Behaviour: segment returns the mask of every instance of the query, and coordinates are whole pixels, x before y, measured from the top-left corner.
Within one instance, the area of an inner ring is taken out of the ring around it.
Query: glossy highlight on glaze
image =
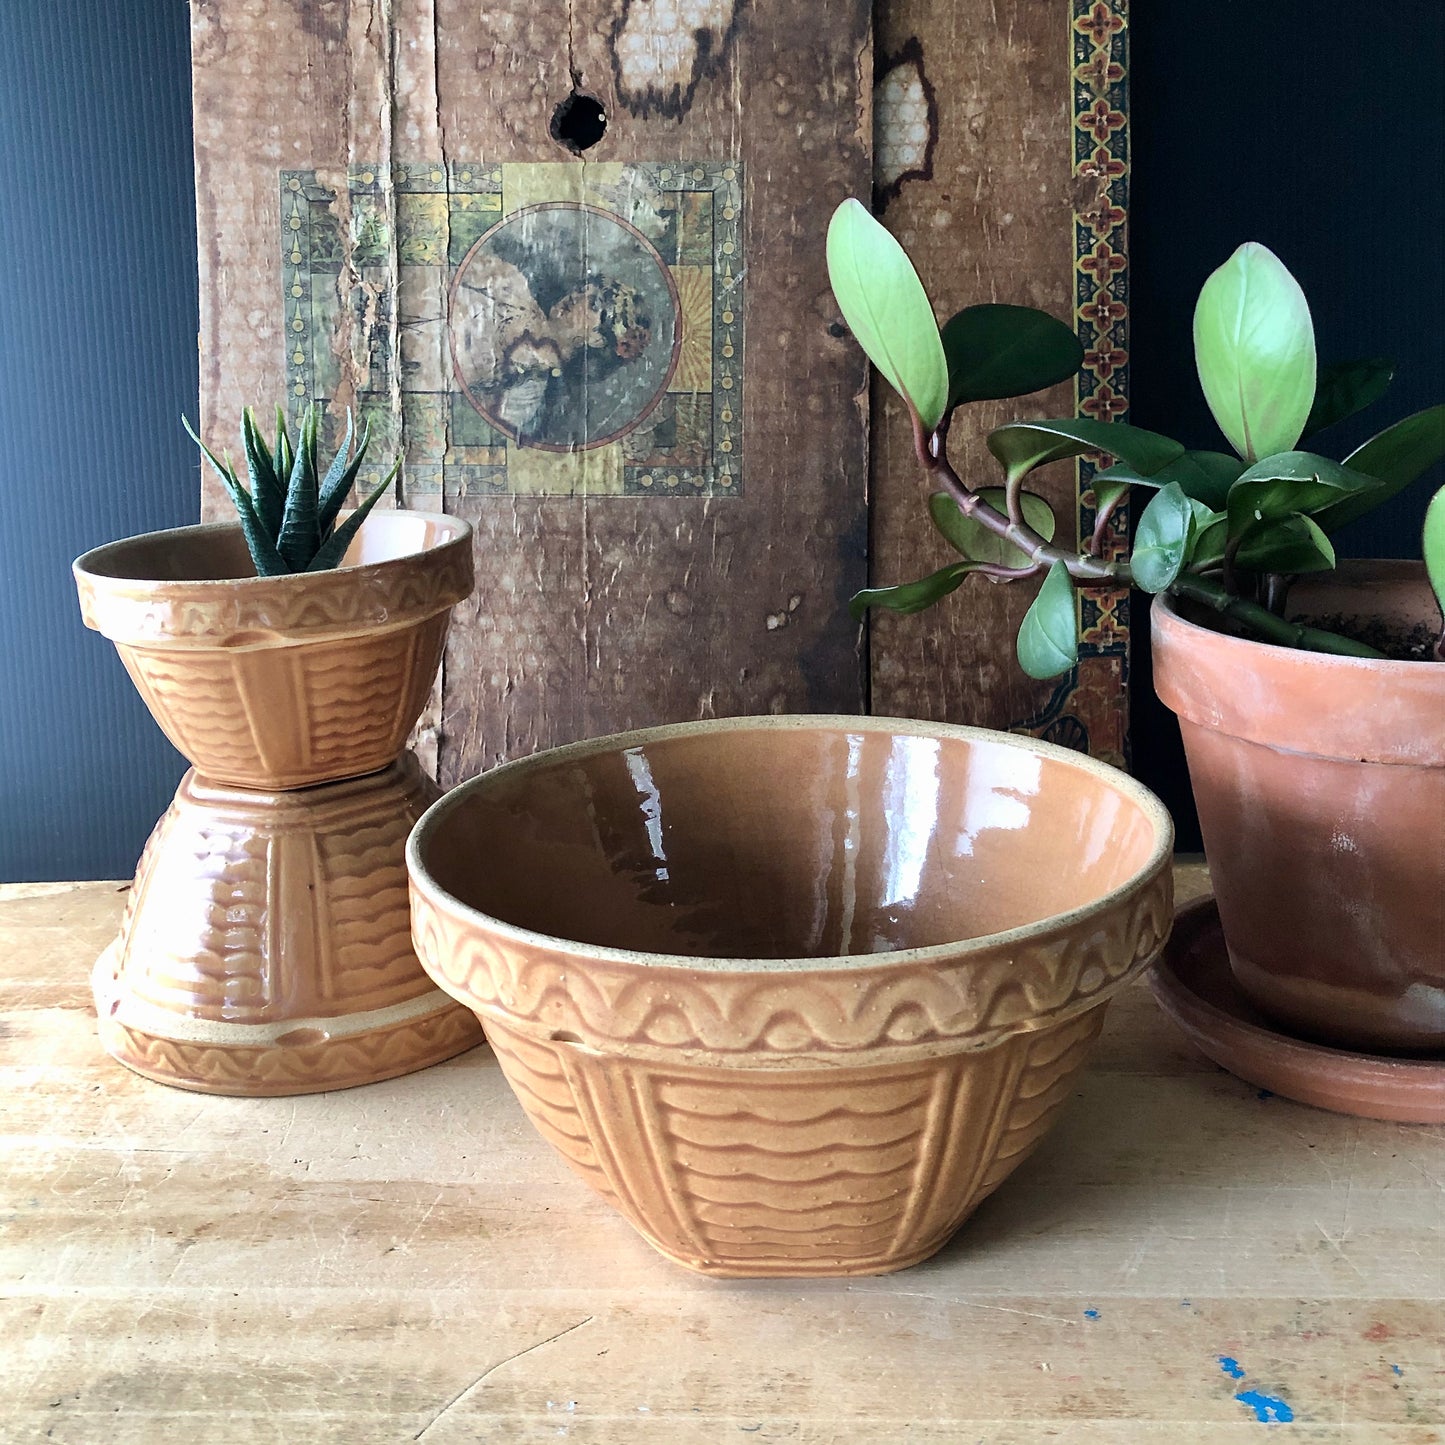
[[[769,717],[680,725],[579,744],[503,766],[454,790],[420,821],[407,846],[416,952],[437,984],[476,1011],[507,1079],[539,1133],[662,1254],[702,1273],[732,1277],[854,1275],[899,1269],[930,1256],[1046,1135],[1101,1027],[1107,999],[1157,955],[1172,922],[1169,818],[1152,794],[1110,767],[1033,739],[889,718]]]
[[[627,748],[558,753],[556,761],[490,775],[434,824],[428,864],[437,883],[473,909],[528,932],[611,949],[715,959],[823,959],[933,947],[1021,928],[1090,903],[1140,870],[1155,844],[1154,822],[1125,792],[1083,785],[1073,759],[1046,757],[1018,746],[900,731],[752,727],[727,733],[671,731]]]

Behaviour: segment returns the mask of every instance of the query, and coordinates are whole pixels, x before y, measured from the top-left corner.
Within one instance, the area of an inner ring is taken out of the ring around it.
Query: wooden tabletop
[[[1445,1143],[1439,1130],[1342,1118],[1259,1093],[1195,1055],[1137,985],[1115,1003],[1094,1061],[1051,1137],[933,1260],[892,1277],[816,1282],[702,1280],[661,1259],[573,1176],[531,1130],[485,1047],[419,1075],[331,1095],[250,1101],[188,1094],[144,1081],[106,1058],[97,1047],[87,971],[118,923],[122,884],[0,887],[0,1440],[215,1443],[571,1441],[610,1445],[743,1441],[1133,1445],[1137,1442],[1440,1442],[1445,1414]],[[1205,887],[1201,869],[1184,867],[1181,897]]]

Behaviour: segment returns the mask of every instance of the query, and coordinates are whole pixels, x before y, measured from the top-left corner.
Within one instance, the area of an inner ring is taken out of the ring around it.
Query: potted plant
[[[1020,666],[1040,679],[1065,673],[1077,663],[1076,589],[1133,585],[1153,595],[1156,687],[1181,720],[1217,902],[1236,984],[1276,1027],[1347,1050],[1439,1052],[1445,1041],[1445,683],[1439,610],[1445,603],[1445,493],[1431,501],[1424,534],[1425,564],[1336,564],[1329,534],[1409,485],[1445,452],[1445,406],[1434,406],[1387,427],[1340,462],[1302,447],[1318,432],[1380,398],[1392,376],[1385,361],[1318,367],[1308,302],[1283,264],[1261,244],[1243,244],[1203,285],[1194,316],[1195,353],[1204,394],[1234,453],[1197,449],[1130,425],[1068,417],[1011,423],[990,433],[986,446],[1003,471],[1002,485],[989,489],[955,471],[946,446],[959,375],[988,373],[994,355],[969,351],[953,321],[939,330],[923,286],[901,246],[855,201],[844,202],[830,224],[827,257],[836,300],[856,337],[908,406],[934,524],[961,556],[923,579],[859,593],[853,607],[916,611],[940,601],[976,572],[994,582],[1040,582],[1016,639]],[[1025,485],[1035,469],[1065,457],[1094,456],[1112,461],[1092,478],[1096,525],[1079,543],[1056,536],[1052,510]],[[1150,492],[1130,549],[1109,536],[1109,520],[1132,487]],[[1029,339],[1025,333],[994,349],[1016,367]]]
[[[451,608],[473,590],[470,528],[456,517],[373,508],[397,475],[397,467],[348,515],[343,509],[369,448],[349,423],[338,453],[323,475],[317,462],[319,414],[309,407],[294,441],[279,411],[274,446],[267,445],[249,409],[242,417],[248,487],[230,463],[202,447],[235,502],[239,523],[192,526],[134,537],[89,551],[73,565],[85,623],[111,639],[156,720],[193,765],[144,851],[118,938],[98,962],[93,979],[103,1043],[119,1060],[154,1078],[202,1091],[251,1094],[303,1092],[384,1078],[451,1055],[480,1038],[475,1022],[429,983],[410,948],[403,849],[410,826],[440,793],[405,748],[438,666]]]

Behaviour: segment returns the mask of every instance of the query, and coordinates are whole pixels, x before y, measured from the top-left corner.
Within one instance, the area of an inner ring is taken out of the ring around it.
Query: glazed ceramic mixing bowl
[[[679,725],[580,743],[506,765],[462,785],[427,811],[408,843],[415,947],[432,979],[475,1010],[515,1093],[540,1133],[663,1254],[710,1275],[846,1275],[896,1270],[930,1256],[1045,1135],[1102,1023],[1108,997],[1152,961],[1171,922],[1170,818],[1149,791],[1108,766],[1034,739],[929,723],[850,717],[768,717]]]
[[[452,608],[473,591],[473,565],[470,524],[444,514],[373,510],[338,569],[257,578],[238,524],[211,524],[151,533],[111,543],[88,552],[73,564],[85,624],[111,639],[153,716],[179,751],[210,781],[260,789],[291,789],[375,772],[397,759],[425,702],[439,665]]]

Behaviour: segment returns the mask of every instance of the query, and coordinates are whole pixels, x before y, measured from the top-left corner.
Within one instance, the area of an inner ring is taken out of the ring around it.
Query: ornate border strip
[[[1085,348],[1084,368],[1076,379],[1077,413],[1105,421],[1121,421],[1128,415],[1128,213],[1130,157],[1128,119],[1128,0],[1071,0],[1072,165],[1077,209],[1074,216],[1075,324]],[[1091,693],[1127,692],[1129,645],[1128,590],[1080,593],[1078,692],[1073,711],[1088,713]],[[1086,538],[1094,532],[1093,464],[1081,458],[1076,471],[1079,535]],[[1115,720],[1117,747],[1107,737],[1093,737],[1091,751],[1105,756],[1127,752],[1127,714],[1120,715],[1117,696],[1101,715]],[[1129,524],[1127,506],[1121,506],[1110,522],[1103,543],[1107,556],[1127,551]]]

